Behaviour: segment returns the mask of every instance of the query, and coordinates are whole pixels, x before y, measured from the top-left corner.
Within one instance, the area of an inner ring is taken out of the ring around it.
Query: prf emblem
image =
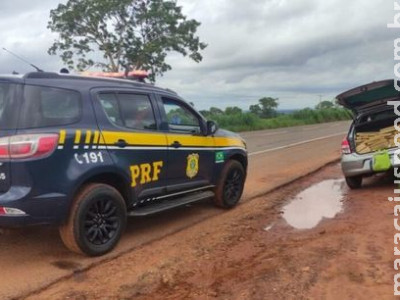
[[[186,175],[190,178],[192,178],[196,176],[198,172],[199,166],[199,154],[190,154],[189,156],[188,154],[187,160]]]
[[[133,187],[137,186],[139,184],[144,184],[156,181],[160,180],[159,179],[159,175],[163,166],[163,161],[154,161],[156,162],[152,162],[152,164],[148,163],[144,163],[139,165],[131,165],[130,168],[131,176],[132,180],[131,185]]]

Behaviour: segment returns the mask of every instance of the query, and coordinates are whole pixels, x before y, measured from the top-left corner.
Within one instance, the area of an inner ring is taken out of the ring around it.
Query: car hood
[[[241,138],[239,134],[223,129],[218,129],[214,135],[214,136],[223,137],[232,137]]]
[[[247,148],[246,142],[245,141],[239,134],[223,129],[218,129],[214,135],[216,137],[226,137],[236,139],[243,145],[243,147]]]
[[[385,80],[374,82],[354,88],[338,95],[336,98],[338,103],[343,106],[347,108],[352,110],[353,112],[358,113],[363,110],[368,109],[375,106],[386,105],[386,101],[397,99],[400,97],[400,92],[395,89],[394,84],[394,80],[392,79],[390,80]]]

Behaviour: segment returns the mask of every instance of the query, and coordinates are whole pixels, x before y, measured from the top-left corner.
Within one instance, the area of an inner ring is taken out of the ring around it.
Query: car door
[[[126,176],[130,177],[134,201],[144,201],[148,200],[152,197],[160,196],[166,193],[167,177],[167,142],[166,135],[158,130],[159,124],[157,121],[158,112],[155,108],[154,104],[153,95],[149,93],[133,92],[121,90],[109,90],[95,92],[96,112],[102,137],[105,146],[108,150],[117,168],[122,169]]]
[[[210,186],[214,169],[215,153],[214,146],[215,144],[213,136],[204,136],[204,121],[198,113],[189,105],[183,101],[169,96],[160,96],[158,102],[160,106],[160,111],[167,138],[168,150],[168,192],[171,193],[180,191],[197,189],[203,187]]]

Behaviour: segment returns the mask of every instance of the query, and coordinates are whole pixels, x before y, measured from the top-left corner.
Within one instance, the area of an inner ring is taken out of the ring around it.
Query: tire
[[[59,229],[60,236],[66,247],[74,252],[91,256],[100,256],[112,250],[118,242],[126,225],[127,214],[124,200],[119,192],[114,188],[105,184],[93,183],[85,186],[78,192],[74,199],[68,219]]]
[[[239,201],[243,192],[244,184],[246,176],[244,168],[241,163],[235,160],[229,160],[225,165],[222,171],[215,190],[215,194],[214,203],[218,206],[224,208],[231,208],[235,206]]]
[[[361,187],[362,183],[362,176],[355,176],[353,177],[345,177],[346,182],[349,188],[353,189],[357,189]]]

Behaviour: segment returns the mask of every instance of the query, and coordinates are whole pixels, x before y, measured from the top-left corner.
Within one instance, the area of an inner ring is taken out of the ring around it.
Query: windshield
[[[5,83],[0,82],[0,130],[9,129],[16,129],[17,114],[18,110],[16,92],[17,84]]]

